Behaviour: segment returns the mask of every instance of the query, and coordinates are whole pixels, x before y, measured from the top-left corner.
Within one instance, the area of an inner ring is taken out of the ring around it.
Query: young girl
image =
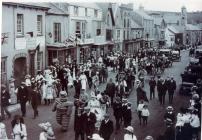
[[[148,116],[150,115],[149,111],[146,104],[145,106],[144,104],[141,114],[143,121],[143,125],[147,125]]]
[[[139,121],[139,122],[141,126],[142,117],[141,113],[142,115],[142,110],[144,105],[144,101],[142,99],[138,105],[137,109]]]
[[[14,118],[15,119],[11,122],[13,130],[13,136],[14,140],[27,140],[27,135],[26,124],[25,126],[23,118],[18,115],[15,115]]]

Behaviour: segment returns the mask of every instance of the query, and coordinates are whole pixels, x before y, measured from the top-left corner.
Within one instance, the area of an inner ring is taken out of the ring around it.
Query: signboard
[[[16,38],[15,41],[15,49],[18,50],[26,49],[26,39],[24,38]]]

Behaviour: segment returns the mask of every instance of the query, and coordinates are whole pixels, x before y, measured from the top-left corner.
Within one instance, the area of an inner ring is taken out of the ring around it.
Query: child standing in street
[[[147,121],[150,114],[149,110],[148,109],[147,105],[144,105],[142,111],[141,115],[143,120],[143,125],[147,125]]]
[[[144,101],[142,100],[141,100],[138,105],[137,110],[138,113],[139,123],[141,126],[142,118],[142,110],[144,105]]]

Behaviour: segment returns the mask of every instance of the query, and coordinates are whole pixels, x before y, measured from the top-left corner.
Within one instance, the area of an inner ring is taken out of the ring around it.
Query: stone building
[[[2,35],[1,46],[2,44],[1,51],[1,82],[7,84],[8,80],[11,76],[16,79],[15,84],[17,86],[23,81],[26,74],[31,74],[29,75],[34,76],[37,70],[42,70],[45,66],[45,22],[46,24],[45,17],[45,12],[50,8],[35,4],[7,2],[2,2]]]

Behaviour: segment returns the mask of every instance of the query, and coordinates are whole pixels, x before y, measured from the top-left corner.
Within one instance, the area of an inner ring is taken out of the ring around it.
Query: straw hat
[[[128,131],[131,133],[133,133],[134,130],[132,126],[129,126],[124,129]]]
[[[45,130],[48,130],[49,126],[50,128],[51,126],[50,122],[45,122],[47,123],[42,123],[38,124],[38,126]]]
[[[28,74],[24,77],[27,78],[31,78],[31,75]]]
[[[154,140],[152,136],[149,136],[145,137],[145,139],[143,140]]]
[[[104,140],[102,137],[101,138],[99,134],[93,134],[91,138],[88,139],[93,140]]]

